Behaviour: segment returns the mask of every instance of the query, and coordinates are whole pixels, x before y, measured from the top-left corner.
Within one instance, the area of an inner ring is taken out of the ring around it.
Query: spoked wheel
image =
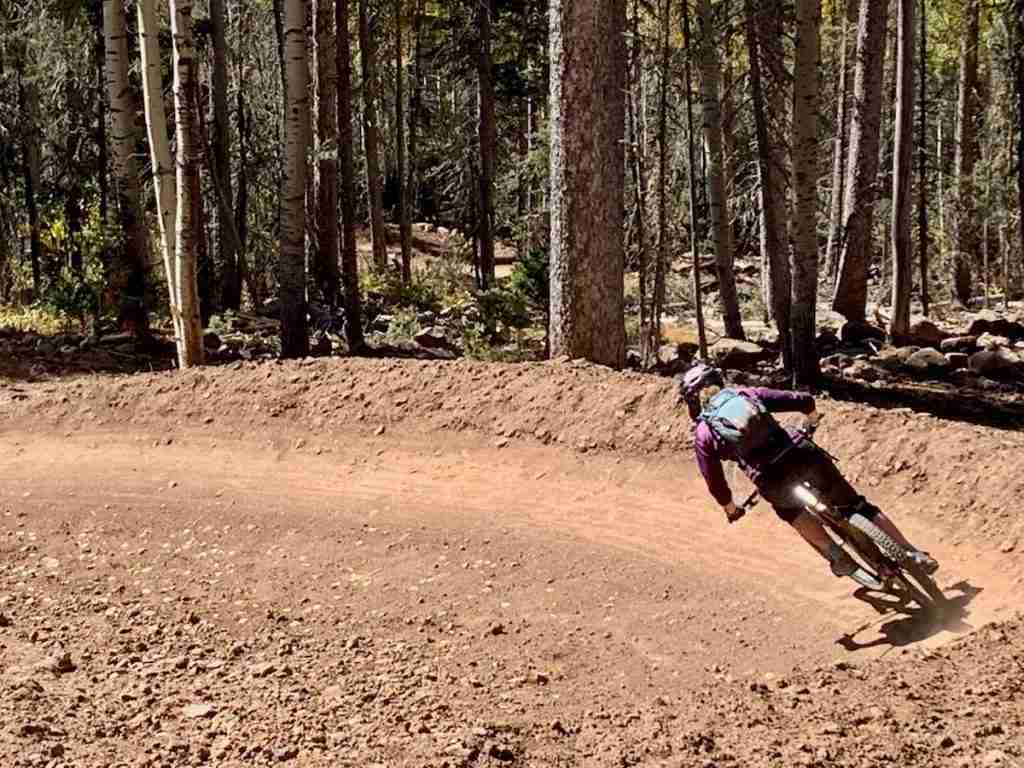
[[[849,519],[850,525],[866,536],[893,573],[895,580],[903,592],[924,610],[933,611],[940,611],[946,603],[945,597],[932,578],[916,563],[908,558],[904,548],[870,520],[861,514],[853,514]]]

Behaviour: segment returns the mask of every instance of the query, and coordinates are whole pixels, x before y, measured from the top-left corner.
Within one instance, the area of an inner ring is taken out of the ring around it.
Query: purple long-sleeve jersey
[[[736,461],[735,453],[730,446],[721,443],[706,423],[701,420],[695,430],[694,448],[699,469],[706,481],[710,492],[720,506],[724,506],[732,500],[732,493],[724,474],[722,461]],[[809,394],[756,387],[754,388],[731,388],[742,394],[760,401],[769,412],[794,412],[809,413],[813,411],[815,406],[814,398]],[[756,463],[751,468],[756,471],[763,468]]]

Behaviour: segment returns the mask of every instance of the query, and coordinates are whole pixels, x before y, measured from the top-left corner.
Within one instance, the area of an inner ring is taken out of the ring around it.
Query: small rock
[[[840,338],[846,344],[861,344],[867,341],[874,341],[882,344],[886,338],[886,333],[884,329],[877,327],[865,322],[850,321],[845,323],[840,330]]]
[[[772,359],[774,354],[753,343],[729,338],[722,338],[710,347],[708,351],[710,357],[718,365],[723,368],[741,370],[752,368],[758,364]]]
[[[203,344],[206,350],[211,351],[219,350],[222,345],[222,341],[218,334],[212,331],[208,330],[203,333]]]
[[[942,353],[933,348],[927,347],[917,351],[908,357],[905,364],[907,368],[922,373],[935,373],[945,371],[949,366],[949,362]]]
[[[4,628],[11,627],[14,623],[4,614],[0,612],[0,628]]]
[[[273,755],[276,760],[280,762],[285,762],[293,759],[298,756],[298,749],[293,746],[285,746],[274,749]]]
[[[971,355],[969,361],[969,369],[977,375],[988,376],[1010,375],[1020,371],[1022,366],[1020,358],[1013,352],[1003,349],[997,350],[984,350]]]
[[[987,767],[990,766],[997,766],[1009,764],[1009,757],[1006,752],[996,749],[987,751],[982,759],[982,765]]]
[[[837,368],[841,370],[851,366],[854,362],[853,358],[846,354],[841,353],[837,353],[821,358],[821,367],[830,367]]]
[[[948,363],[949,370],[962,370],[967,368],[969,364],[969,355],[964,352],[946,352],[944,356]]]
[[[911,324],[909,331],[909,336],[917,344],[924,346],[929,346],[938,347],[946,337],[948,335],[942,331],[932,322],[928,320],[922,320]]]
[[[515,758],[514,752],[508,747],[504,745],[494,744],[490,745],[489,753],[490,757],[503,762],[512,762]]]
[[[1016,539],[1011,539],[1004,541],[1000,548],[1000,552],[1007,554],[1014,551],[1017,545]]]
[[[444,349],[450,346],[443,329],[431,325],[414,336],[415,343],[422,347],[429,349]]]
[[[907,365],[908,360],[922,348],[915,346],[904,346],[906,347],[887,348],[880,351],[871,361],[878,366],[887,370],[896,370]]]
[[[261,662],[253,665],[250,669],[252,676],[256,678],[260,678],[265,677],[273,673],[276,669],[275,665],[271,662]]]
[[[944,352],[961,352],[970,353],[976,351],[978,346],[978,340],[976,336],[959,336],[942,340],[940,344],[939,349]]]
[[[945,734],[939,742],[939,747],[945,749],[952,747],[956,742],[954,738],[951,735]]]
[[[196,719],[209,717],[216,713],[215,708],[211,705],[203,703],[196,703],[185,706],[182,711],[183,716],[189,719]]]
[[[497,439],[494,443],[495,447],[500,448],[506,447],[510,441],[508,437],[502,437]]]
[[[1008,337],[1000,336],[989,333],[985,333],[978,337],[977,341],[979,348],[992,350],[1009,347],[1010,345],[1010,340]]]
[[[75,672],[78,669],[67,652],[62,654],[53,656],[46,659],[40,666],[40,667],[49,671],[58,676]]]
[[[496,623],[491,625],[487,631],[486,635],[496,636],[501,635],[506,633],[505,627],[500,623]]]

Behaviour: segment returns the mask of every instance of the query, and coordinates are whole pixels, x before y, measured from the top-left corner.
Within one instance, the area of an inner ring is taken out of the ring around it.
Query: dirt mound
[[[0,391],[0,416],[26,427],[65,430],[141,425],[168,431],[203,429],[242,436],[290,436],[312,440],[341,430],[369,435],[457,431],[476,432],[498,447],[512,440],[556,444],[576,451],[638,455],[684,451],[692,445],[690,419],[676,404],[672,380],[633,372],[618,372],[580,362],[497,364],[468,361],[434,362],[399,360],[312,359],[298,362],[234,363],[227,367],[115,377],[91,377],[64,383],[35,385]],[[1010,554],[1024,549],[1024,519],[1016,511],[1024,491],[1024,478],[1018,467],[1024,444],[1024,434],[940,419],[906,409],[880,409],[835,402],[818,403],[826,417],[819,441],[837,456],[855,484],[869,497],[877,495],[929,510],[943,532],[957,542],[970,536]]]

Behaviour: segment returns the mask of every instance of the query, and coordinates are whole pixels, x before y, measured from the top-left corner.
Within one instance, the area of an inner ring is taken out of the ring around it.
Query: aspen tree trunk
[[[198,148],[195,141],[196,72],[192,34],[192,0],[170,0],[171,26],[173,44],[174,96],[176,131],[176,200],[174,273],[177,279],[177,297],[182,326],[182,337],[178,347],[179,367],[184,368],[203,364],[203,350],[198,293],[196,238],[193,199],[193,179],[198,173]]]
[[[159,40],[159,27],[154,0],[138,0],[137,8],[145,118],[153,172],[153,182],[157,208],[162,258],[166,275],[172,321],[180,360],[181,345],[185,338],[179,299],[179,281],[177,276],[175,251],[176,245],[177,194],[175,186],[175,166],[171,156],[168,138],[168,124],[164,105]]]
[[[363,77],[363,125],[367,180],[370,208],[370,218],[374,267],[382,272],[387,266],[386,234],[383,214],[382,181],[380,166],[377,103],[376,53],[368,6],[369,0],[358,0],[359,22],[360,55]]]
[[[113,174],[117,182],[117,199],[124,244],[112,255],[109,284],[120,300],[119,319],[121,326],[145,334],[147,318],[144,302],[145,274],[148,258],[147,238],[140,208],[140,186],[134,154],[136,137],[134,123],[136,110],[134,95],[128,79],[129,57],[124,7],[121,0],[103,0],[106,65],[105,69],[111,127],[110,134]]]
[[[346,338],[350,352],[356,353],[364,348],[361,320],[361,309],[356,241],[356,189],[353,148],[351,65],[351,46],[349,28],[350,5],[348,0],[335,0],[335,26],[337,37],[336,65],[338,97],[337,128],[341,179],[342,240],[341,267],[344,298]]]
[[[745,339],[739,308],[734,269],[734,259],[731,224],[725,190],[722,139],[722,119],[719,89],[721,70],[721,64],[718,54],[719,41],[716,36],[710,0],[697,0],[701,35],[700,62],[702,89],[702,113],[704,138],[707,149],[707,191],[709,211],[709,222],[719,284],[719,296],[726,336],[737,339]]]
[[[309,352],[305,289],[306,278],[304,244],[306,219],[305,210],[309,114],[310,110],[308,90],[309,71],[306,38],[306,0],[284,0],[283,26],[286,69],[285,96],[284,176],[281,197],[282,224],[279,271],[279,282],[281,321],[281,353],[283,357],[303,357]]]
[[[891,239],[893,258],[892,316],[890,320],[889,335],[894,339],[908,334],[910,323],[910,295],[912,287],[912,275],[913,255],[910,229],[914,86],[914,0],[898,0],[898,38],[895,146],[893,160],[893,185]]]

